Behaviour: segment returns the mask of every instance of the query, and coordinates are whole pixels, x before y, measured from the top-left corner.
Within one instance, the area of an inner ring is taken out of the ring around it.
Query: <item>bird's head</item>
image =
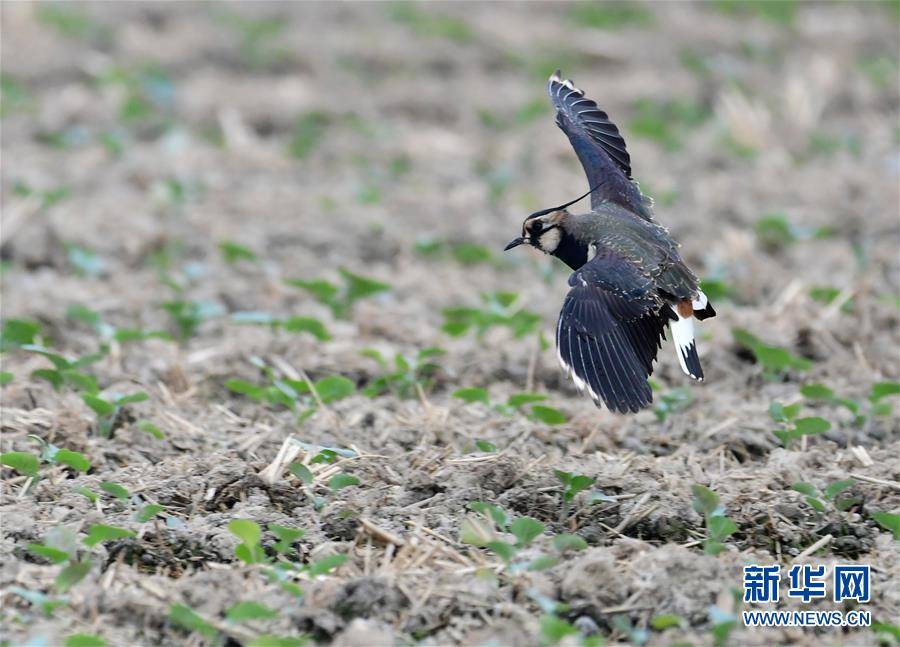
[[[552,254],[557,250],[564,233],[562,229],[569,212],[564,208],[555,207],[530,214],[523,222],[521,236],[513,240],[505,247],[504,251],[508,250],[523,244],[528,244],[548,254]]]

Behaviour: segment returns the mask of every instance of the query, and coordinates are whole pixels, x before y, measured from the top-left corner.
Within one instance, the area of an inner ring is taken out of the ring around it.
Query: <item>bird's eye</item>
[[[538,235],[542,232],[543,228],[543,222],[536,220],[529,222],[528,229],[531,235]]]

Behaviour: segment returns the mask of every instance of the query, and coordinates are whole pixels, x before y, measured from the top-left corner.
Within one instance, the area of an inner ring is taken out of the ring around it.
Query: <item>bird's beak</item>
[[[514,238],[510,243],[508,243],[504,249],[504,251],[507,251],[528,242],[528,240],[522,237]]]

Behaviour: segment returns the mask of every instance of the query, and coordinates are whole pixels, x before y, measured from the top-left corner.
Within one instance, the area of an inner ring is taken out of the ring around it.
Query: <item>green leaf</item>
[[[110,416],[114,414],[116,410],[116,405],[97,396],[89,394],[82,394],[82,400],[100,417]]]
[[[128,404],[138,403],[149,400],[149,395],[145,392],[141,391],[136,393],[116,398],[115,403],[116,406],[124,406]]]
[[[102,637],[92,634],[77,633],[68,636],[64,642],[64,647],[106,647],[107,643]]]
[[[797,433],[803,435],[812,435],[824,433],[832,427],[829,421],[819,417],[808,417],[806,418],[801,418],[796,420],[795,424]]]
[[[347,378],[342,376],[335,375],[320,379],[315,384],[316,391],[323,402],[327,404],[347,397],[355,392],[356,387],[354,382]]]
[[[91,547],[103,542],[132,537],[135,537],[135,532],[127,529],[103,524],[94,524],[89,528],[87,536],[83,540],[84,545]]]
[[[831,400],[835,397],[833,391],[828,387],[822,384],[809,384],[801,387],[800,391],[803,396],[810,399],[823,400]]]
[[[900,514],[885,512],[876,512],[871,514],[871,518],[884,528],[892,533],[894,539],[900,540]]]
[[[533,572],[546,570],[553,567],[559,563],[559,558],[549,555],[540,555],[527,564],[526,570]]]
[[[313,474],[306,466],[298,462],[294,462],[289,465],[289,472],[302,481],[307,486],[311,485],[313,481]]]
[[[655,630],[662,631],[672,627],[678,627],[682,625],[684,621],[681,617],[673,614],[662,614],[653,617],[650,622],[650,626]]]
[[[320,575],[324,575],[329,573],[343,564],[350,558],[346,555],[342,554],[334,554],[321,559],[308,565],[306,569],[311,578]]]
[[[48,560],[52,563],[57,564],[64,562],[70,559],[71,557],[70,553],[53,547],[42,544],[31,543],[27,545],[27,550],[32,553]]]
[[[555,645],[568,636],[578,634],[578,628],[552,614],[543,614],[540,620],[540,631],[543,638],[549,645]]]
[[[500,506],[479,501],[469,502],[469,508],[476,512],[483,514],[489,518],[499,527],[505,529],[510,521],[506,513]]]
[[[555,425],[564,424],[567,420],[564,414],[557,409],[541,405],[533,405],[531,409],[531,418],[532,418],[550,425]]]
[[[566,533],[565,533],[554,536],[552,542],[555,549],[560,552],[565,552],[570,550],[575,551],[580,551],[585,549],[589,546],[584,539],[578,535]]]
[[[109,494],[121,500],[125,501],[130,497],[130,493],[125,487],[113,482],[101,482],[100,488]]]
[[[722,541],[735,532],[738,528],[735,522],[723,516],[717,515],[712,515],[707,522],[707,527],[710,538],[716,541]]]
[[[855,482],[853,479],[847,479],[834,482],[825,488],[824,493],[828,499],[833,499],[843,491],[853,486]]]
[[[205,621],[192,610],[185,605],[179,603],[171,605],[169,613],[169,619],[174,623],[188,630],[199,633],[208,639],[212,639],[217,633],[216,629]]]
[[[59,449],[54,456],[54,461],[58,464],[63,464],[81,472],[87,472],[91,466],[90,462],[83,454],[65,449]]]
[[[232,241],[224,240],[219,243],[219,248],[223,258],[226,263],[232,264],[241,260],[252,261],[258,260],[256,254],[246,247]]]
[[[74,489],[75,492],[84,496],[93,504],[98,500],[97,494],[92,491],[88,488],[83,486],[79,486]]]
[[[0,463],[9,467],[26,476],[35,477],[38,475],[39,467],[40,463],[38,458],[30,453],[13,451],[0,454]]]
[[[339,290],[337,286],[325,280],[316,280],[308,281],[297,279],[289,279],[284,282],[291,286],[304,289],[310,292],[317,301],[326,304],[332,303],[336,297]]]
[[[817,511],[824,514],[826,508],[823,502],[816,497],[811,496],[807,496],[805,499],[808,505],[809,505]]]
[[[81,562],[71,562],[59,573],[55,580],[55,586],[59,591],[63,593],[67,591],[87,576],[92,567],[91,561],[83,561]]]
[[[359,299],[390,290],[390,285],[388,284],[352,273],[343,268],[339,268],[340,273],[347,285],[347,298],[350,303]]]
[[[10,372],[4,371],[0,371],[0,386],[6,386],[14,380],[14,374]]]
[[[251,547],[258,545],[261,539],[261,530],[259,525],[254,521],[243,519],[234,519],[228,523],[228,530],[250,548]]]
[[[159,440],[164,440],[165,438],[163,432],[153,423],[147,420],[139,420],[136,425],[137,429],[142,432],[147,433]]]
[[[485,544],[485,547],[491,550],[504,561],[508,563],[515,557],[516,551],[516,547],[504,541],[494,540],[496,541],[490,541]]]
[[[589,488],[594,484],[595,480],[584,475],[573,475],[569,481],[567,488],[564,494],[564,498],[566,501],[570,501],[579,493]]]
[[[518,409],[526,404],[543,401],[547,399],[548,396],[534,393],[520,393],[512,395],[508,398],[507,403],[508,406]]]
[[[136,521],[140,523],[146,523],[163,511],[164,507],[158,504],[147,504],[140,509],[135,516]]]
[[[900,383],[896,382],[881,382],[873,385],[869,398],[872,402],[876,402],[884,397],[900,394]]]
[[[466,544],[482,547],[485,546],[493,540],[494,534],[487,521],[467,515],[460,524],[460,542]]]
[[[346,487],[358,485],[360,481],[358,477],[348,474],[341,473],[333,475],[329,480],[329,487],[333,494]]]
[[[692,504],[693,509],[705,517],[713,515],[719,508],[719,498],[717,494],[708,488],[699,484],[694,484],[692,488],[693,499]]]
[[[309,317],[292,317],[282,322],[282,326],[286,331],[295,333],[304,332],[311,334],[320,341],[326,341],[331,339],[331,336],[323,324],[317,319]]]
[[[790,487],[794,490],[803,494],[814,497],[818,496],[818,493],[816,489],[812,484],[804,482],[797,482]]]
[[[226,620],[237,623],[253,620],[267,620],[277,618],[279,613],[261,603],[253,601],[244,601],[233,606],[226,612]]]
[[[717,555],[723,551],[725,546],[721,543],[711,538],[709,538],[703,541],[704,553],[711,555]]]
[[[239,379],[229,379],[223,384],[227,389],[233,392],[248,396],[256,400],[263,400],[265,396],[265,388],[245,380]]]
[[[517,538],[517,546],[521,547],[525,547],[531,544],[533,540],[544,532],[544,524],[530,517],[521,517],[513,521],[509,529],[512,534]]]
[[[476,448],[480,451],[488,453],[492,453],[497,451],[497,447],[492,443],[488,441],[482,440],[476,440],[475,443]]]
[[[35,344],[37,338],[40,333],[40,325],[33,321],[14,319],[10,319],[4,322],[0,335],[0,350],[4,351],[14,348]]]
[[[454,392],[452,396],[460,399],[467,403],[481,402],[487,405],[489,402],[488,393],[486,389],[477,387],[469,387],[460,389]]]
[[[268,524],[268,530],[274,534],[279,540],[273,548],[280,553],[285,553],[289,551],[294,543],[304,536],[305,530],[282,526],[277,524]]]

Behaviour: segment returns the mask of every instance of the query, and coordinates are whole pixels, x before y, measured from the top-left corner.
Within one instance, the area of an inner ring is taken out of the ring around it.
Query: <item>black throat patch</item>
[[[587,262],[588,246],[577,241],[575,237],[560,228],[561,236],[560,242],[552,254],[561,260],[574,270],[577,270]]]

